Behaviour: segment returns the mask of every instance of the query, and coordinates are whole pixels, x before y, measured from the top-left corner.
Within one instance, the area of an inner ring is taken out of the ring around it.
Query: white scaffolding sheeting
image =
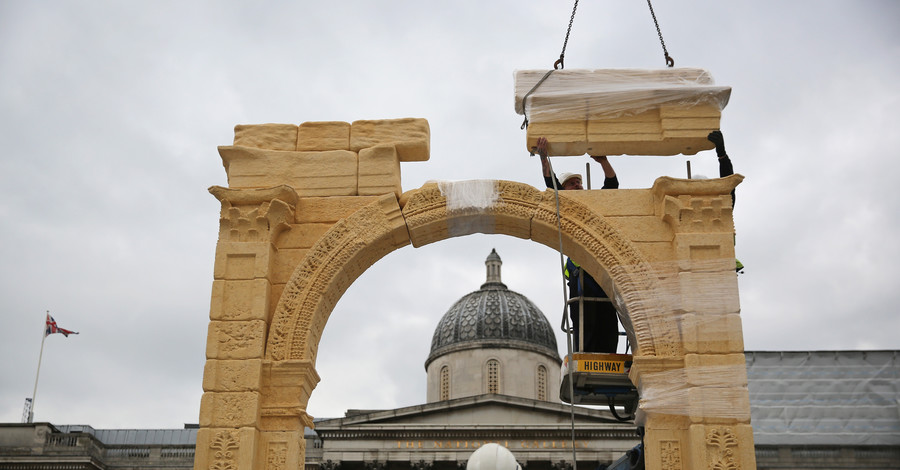
[[[895,350],[880,351],[746,352],[752,422],[756,445],[900,445],[900,358]]]

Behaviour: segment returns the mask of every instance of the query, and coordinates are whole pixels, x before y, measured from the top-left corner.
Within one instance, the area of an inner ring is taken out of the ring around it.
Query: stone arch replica
[[[742,181],[741,175],[709,180],[657,179],[652,188],[609,191],[570,191],[559,194],[559,230],[554,192],[511,181],[471,181],[429,184],[401,194],[399,162],[429,159],[429,127],[424,119],[236,126],[234,145],[219,148],[230,186],[209,188],[222,205],[216,253],[195,469],[275,470],[304,468],[304,426],[313,426],[305,406],[319,379],[314,366],[319,340],[333,307],[354,280],[383,256],[406,245],[419,246],[473,233],[506,234],[558,249],[561,237],[564,251],[591,272],[615,298],[622,322],[635,349],[631,377],[642,395],[638,418],[645,427],[645,452],[647,469],[755,469],[755,462],[734,259],[731,191]]]

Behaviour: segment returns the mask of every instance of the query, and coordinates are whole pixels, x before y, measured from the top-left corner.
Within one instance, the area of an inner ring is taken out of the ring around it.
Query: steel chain
[[[668,67],[674,67],[674,60],[669,55],[664,41],[663,36],[652,6],[651,0],[647,0],[648,6],[658,34],[664,54],[665,59]]]

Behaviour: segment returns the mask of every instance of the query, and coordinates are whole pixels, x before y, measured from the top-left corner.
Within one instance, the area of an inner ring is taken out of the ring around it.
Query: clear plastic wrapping
[[[608,155],[693,155],[699,151],[712,149],[713,145],[707,138],[709,132],[720,128],[721,112],[730,98],[730,88],[715,85],[710,74],[706,70],[691,68],[656,70],[615,69],[611,70],[561,70],[548,72],[540,70],[520,71],[516,73],[515,109],[526,116],[526,150],[534,152],[538,138],[547,138],[549,156]]]
[[[446,199],[447,212],[456,216],[449,218],[447,230],[451,237],[462,236],[477,233],[491,233],[495,226],[495,221],[493,217],[483,215],[491,208],[501,201],[499,193],[498,182],[494,180],[467,180],[463,181],[438,181],[438,187],[441,193]],[[471,217],[459,217],[459,215],[471,215]]]
[[[453,212],[466,209],[477,209],[482,210],[492,206],[499,200],[499,191],[495,180],[467,180],[463,181],[442,181],[438,182],[438,186],[441,193],[446,199],[446,204],[448,212]]]
[[[637,352],[655,358],[672,358],[662,370],[640,365],[640,356],[636,356],[635,367],[639,368],[640,383],[636,383],[640,396],[639,410],[645,412],[689,416],[693,418],[750,421],[746,366],[743,353],[743,339],[734,258],[716,258],[705,260],[682,260],[639,265],[621,265],[594,277],[599,280],[607,278],[620,280],[611,289],[619,314],[620,320],[629,332],[629,339]]]
[[[515,109],[518,114],[525,114],[531,123],[551,121],[582,120],[597,118],[607,119],[640,114],[648,110],[667,107],[682,108],[708,107],[719,112],[728,104],[731,87],[716,86],[710,72],[697,68],[673,68],[658,70],[618,69],[584,70],[556,70],[548,75],[546,70],[518,70],[515,75]],[[546,76],[545,80],[535,87]]]

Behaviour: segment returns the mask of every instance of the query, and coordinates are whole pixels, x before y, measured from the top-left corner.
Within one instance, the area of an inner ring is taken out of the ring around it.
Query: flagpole
[[[28,423],[33,423],[34,406],[38,382],[44,344],[46,337],[47,319],[49,316],[49,310],[47,310],[45,320],[43,324],[42,333],[42,339],[38,365],[33,393],[32,398],[31,405],[31,409],[29,413],[28,419]]]

